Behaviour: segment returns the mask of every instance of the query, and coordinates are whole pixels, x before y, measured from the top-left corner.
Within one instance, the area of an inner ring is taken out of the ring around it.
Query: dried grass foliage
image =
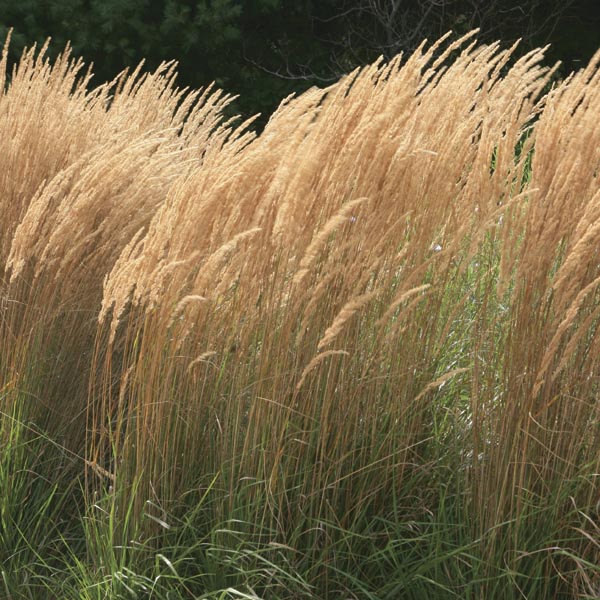
[[[580,464],[597,464],[598,305],[600,218],[600,53],[585,69],[543,94],[552,71],[541,66],[542,49],[511,62],[512,49],[478,45],[468,36],[447,46],[420,47],[412,56],[359,69],[333,86],[284,100],[259,137],[221,115],[231,98],[211,88],[193,94],[174,87],[174,65],[163,65],[153,74],[124,74],[108,85],[88,90],[89,76],[67,50],[52,66],[34,49],[25,53],[7,84],[5,48],[0,65],[0,259],[2,267],[2,374],[9,382],[40,348],[76,353],[86,378],[73,402],[78,405],[91,464],[118,447],[129,476],[139,470],[156,493],[171,498],[188,485],[195,471],[228,465],[230,483],[259,473],[274,486],[275,473],[296,483],[302,497],[333,505],[345,481],[356,494],[381,499],[402,479],[396,474],[416,462],[431,433],[429,417],[442,388],[457,385],[468,392],[473,457],[487,438],[486,463],[471,462],[475,509],[487,526],[520,508],[520,491],[575,476]],[[464,311],[471,319],[459,366],[443,363]],[[371,464],[381,485],[373,493],[362,476]],[[309,461],[321,466],[299,483],[295,479]],[[590,483],[581,494],[597,495],[598,483]],[[80,377],[56,365],[50,367],[65,377]],[[474,290],[459,290],[465,276]],[[95,340],[84,353],[82,340]],[[73,314],[79,304],[86,318]]]

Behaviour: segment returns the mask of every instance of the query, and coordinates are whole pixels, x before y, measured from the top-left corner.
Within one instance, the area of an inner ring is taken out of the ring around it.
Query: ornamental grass
[[[600,184],[600,53],[584,69],[558,82],[539,48],[516,59],[514,47],[478,44],[474,33],[421,46],[411,55],[357,69],[334,85],[285,99],[258,135],[247,122],[225,117],[231,97],[211,87],[196,92],[176,87],[174,64],[164,64],[151,74],[140,68],[98,87],[68,48],[53,64],[33,47],[8,74],[6,42],[0,68],[0,484],[4,513],[0,535],[0,568],[7,593],[27,588],[30,597],[44,597],[61,578],[64,598],[140,597],[211,598],[592,598],[600,596]]]

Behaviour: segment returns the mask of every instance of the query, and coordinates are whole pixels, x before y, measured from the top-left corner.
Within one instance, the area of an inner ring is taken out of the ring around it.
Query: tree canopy
[[[0,40],[13,28],[11,59],[18,57],[25,46],[51,39],[50,56],[57,54],[70,41],[75,55],[94,63],[95,84],[111,79],[124,68],[136,66],[143,58],[148,68],[155,68],[161,61],[174,59],[178,62],[179,81],[182,86],[202,87],[213,81],[227,92],[241,95],[234,108],[245,116],[260,112],[268,116],[283,97],[315,85],[327,85],[355,67],[371,62],[381,55],[388,59],[400,52],[411,52],[424,38],[435,39],[450,29],[460,34],[477,27],[481,29],[479,37],[485,41],[500,39],[507,44],[521,37],[522,51],[551,42],[548,60],[562,59],[564,73],[582,66],[600,46],[600,19],[595,10],[596,0],[222,0],[19,0],[0,0]]]

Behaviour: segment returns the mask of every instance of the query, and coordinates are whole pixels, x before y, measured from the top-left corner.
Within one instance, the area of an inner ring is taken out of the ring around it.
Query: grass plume
[[[363,67],[331,86],[284,99],[259,136],[222,114],[232,98],[210,86],[198,92],[177,89],[173,63],[144,74],[141,67],[97,88],[67,49],[52,65],[44,57],[45,48],[27,50],[8,78],[6,45],[0,63],[0,311],[0,483],[19,460],[25,465],[2,499],[15,523],[24,516],[13,508],[34,488],[40,518],[59,519],[47,529],[31,527],[49,556],[37,557],[21,536],[1,536],[0,567],[7,596],[37,573],[30,597],[55,590],[49,572],[68,573],[62,595],[74,598],[155,592],[155,597],[289,598],[381,598],[596,597],[600,592],[598,375],[600,369],[599,292],[600,53],[584,69],[549,88],[553,70],[542,65],[544,50],[533,50],[518,60],[500,44],[478,45],[471,35],[418,48],[412,55]],[[70,465],[68,492],[58,493],[65,481],[21,450],[31,445]],[[69,515],[69,537],[57,531],[66,497],[77,499],[80,515]],[[52,484],[45,504],[41,475]]]

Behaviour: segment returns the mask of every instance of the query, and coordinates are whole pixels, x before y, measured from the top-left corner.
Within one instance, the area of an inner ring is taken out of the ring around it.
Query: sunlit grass
[[[551,71],[540,66],[541,50],[516,61],[499,46],[469,45],[468,37],[353,73],[334,86],[285,100],[258,137],[221,116],[231,98],[211,89],[191,94],[175,89],[173,65],[149,74],[134,73],[93,91],[67,53],[52,66],[32,50],[5,85],[6,50],[0,68],[0,261],[0,597],[273,599],[594,598],[600,593],[598,348],[600,203],[599,56],[583,71],[547,91]]]

